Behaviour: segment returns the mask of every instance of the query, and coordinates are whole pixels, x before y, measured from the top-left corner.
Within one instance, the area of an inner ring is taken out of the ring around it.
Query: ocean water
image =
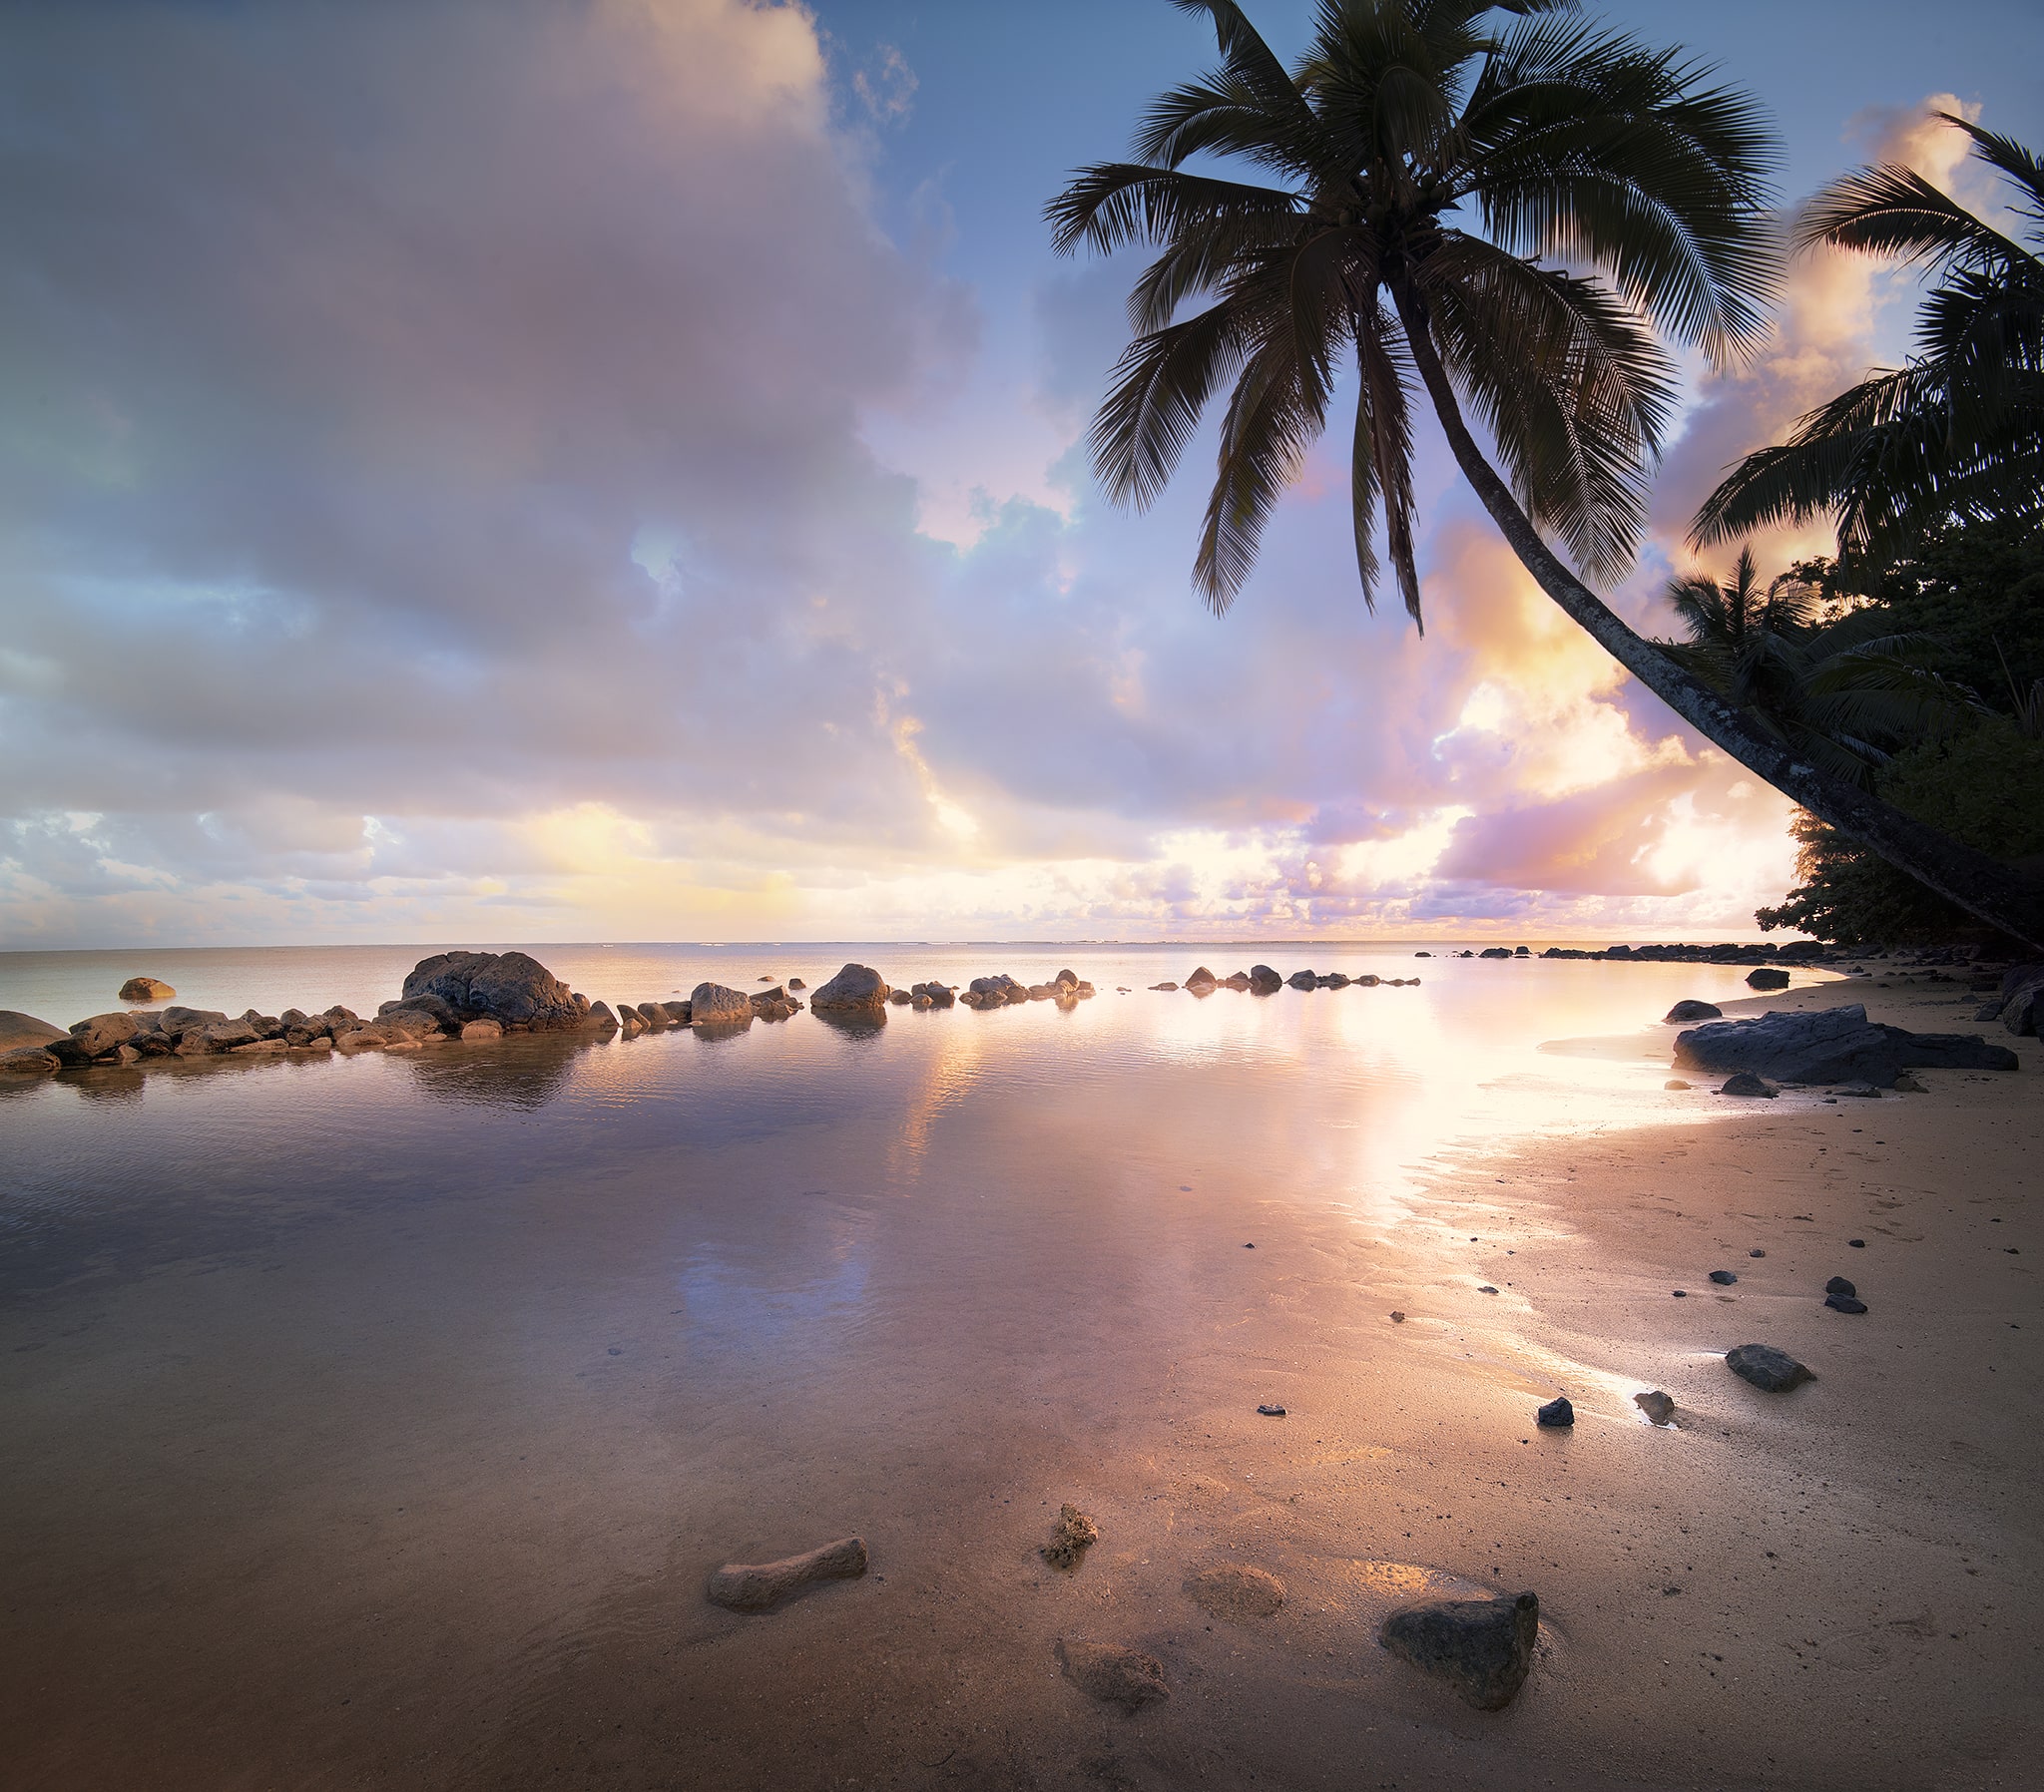
[[[1513,1297],[1510,1256],[1487,1258],[1497,1330],[1463,1341],[1418,1319],[1472,1279],[1478,1236],[1528,1224],[1484,1164],[1515,1136],[1709,1120],[1715,1097],[1665,1092],[1673,1001],[1745,996],[1742,971],[1717,967],[1451,960],[1432,947],[541,947],[536,955],[588,995],[616,1002],[873,963],[891,981],[1076,970],[1101,993],[1075,1006],[889,1013],[879,1027],[838,1028],[808,1013],[727,1038],[548,1036],[395,1055],[189,1062],[9,1083],[0,1108],[0,1745],[22,1786],[295,1786],[927,1784],[947,1746],[1055,1722],[1057,1592],[1033,1552],[1062,1499],[1082,1499],[1116,1539],[1080,1617],[1171,1638],[1183,1561],[1249,1545],[1320,1562],[1336,1537],[1412,1535],[1407,1499],[1449,1512],[1471,1464],[1428,1444],[1436,1424],[1517,1426],[1526,1386],[1611,1367],[1554,1361]],[[375,1007],[428,948],[6,955],[0,1005],[67,1021],[107,1008],[127,975],[158,974],[198,1007]],[[722,1560],[761,1561],[854,1531],[868,1539],[874,1574],[769,1620],[739,1620],[702,1603],[702,1574]],[[1419,986],[1194,998],[1145,986],[1255,962],[1420,977]],[[1300,1411],[1279,1464],[1252,1415],[1272,1399]],[[1396,1306],[1431,1345],[1387,1366],[1382,1315]],[[1396,1574],[1483,1570],[1408,1542]],[[1239,1436],[1247,1455],[1217,1483],[1207,1456]],[[1536,1508],[1512,1546],[1547,1552]],[[1245,1770],[1218,1738],[1220,1784]]]

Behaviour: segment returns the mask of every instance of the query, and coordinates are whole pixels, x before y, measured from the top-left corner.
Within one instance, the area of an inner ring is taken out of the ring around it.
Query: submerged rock
[[[1075,1506],[1068,1503],[1061,1506],[1059,1519],[1053,1530],[1051,1542],[1040,1551],[1043,1560],[1054,1568],[1068,1572],[1076,1570],[1086,1551],[1098,1541],[1099,1531],[1094,1520]]]
[[[1663,1391],[1655,1390],[1634,1395],[1634,1402],[1656,1426],[1666,1426],[1672,1422],[1676,1407],[1672,1397]]]
[[[1675,1004],[1664,1017],[1664,1021],[1670,1023],[1688,1023],[1717,1019],[1722,1016],[1722,1009],[1708,1002],[1692,999],[1686,999]]]
[[[1153,1657],[1126,1647],[1074,1638],[1061,1638],[1056,1645],[1056,1654],[1065,1677],[1093,1699],[1119,1705],[1131,1715],[1148,1704],[1170,1698],[1161,1663]]]
[[[1804,1365],[1785,1352],[1764,1344],[1753,1343],[1739,1346],[1728,1352],[1725,1360],[1729,1369],[1755,1387],[1771,1392],[1787,1392],[1813,1378],[1812,1372]]]
[[[1184,1591],[1211,1614],[1233,1621],[1242,1622],[1273,1615],[1284,1602],[1284,1583],[1269,1571],[1245,1565],[1224,1565],[1201,1570],[1184,1582]]]
[[[862,1577],[868,1569],[867,1552],[862,1540],[853,1535],[802,1554],[762,1565],[725,1565],[710,1575],[706,1591],[710,1601],[729,1609],[751,1612],[765,1611],[803,1588],[818,1581]]]
[[[1772,1012],[1756,1020],[1711,1022],[1684,1032],[1675,1041],[1676,1067],[1725,1072],[1750,1072],[1785,1085],[1839,1084],[1854,1082],[1888,1088],[1905,1068],[2013,1070],[2019,1066],[2014,1052],[1973,1035],[1912,1033],[1904,1029],[1868,1022],[1863,1005],[1853,1004],[1802,1014]]]
[[[1508,1705],[1526,1680],[1538,1634],[1539,1600],[1532,1591],[1486,1599],[1426,1601],[1402,1607],[1385,1618],[1379,1633],[1380,1644],[1403,1660],[1452,1684],[1465,1700],[1478,1709],[1495,1710]]]
[[[134,1002],[167,1002],[176,996],[176,990],[170,985],[152,977],[138,976],[128,980],[121,986],[118,999]]]

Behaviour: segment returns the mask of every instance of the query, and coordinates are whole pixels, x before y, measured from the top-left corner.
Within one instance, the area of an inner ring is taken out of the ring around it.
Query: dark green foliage
[[[1952,739],[1920,745],[1897,754],[1877,776],[1878,789],[1895,806],[2008,863],[2044,855],[2044,741],[2026,736],[2008,719],[1994,717]],[[1980,924],[1902,872],[1809,816],[1795,822],[1800,883],[1780,906],[1756,911],[1762,929],[1790,928],[1846,945],[1919,944],[1990,937]]]

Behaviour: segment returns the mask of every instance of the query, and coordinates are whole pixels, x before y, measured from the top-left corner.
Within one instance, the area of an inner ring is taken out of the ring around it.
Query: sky
[[[1495,937],[1739,937],[1793,878],[1787,803],[1689,731],[1551,609],[1495,537],[1429,427],[1420,458],[1423,639],[1394,602],[1370,615],[1355,584],[1339,449],[1317,451],[1271,523],[1257,574],[1229,617],[1209,616],[1189,584],[1211,435],[1148,514],[1112,507],[1090,482],[1082,436],[1127,331],[1122,304],[1141,260],[1054,257],[1041,211],[1075,165],[1120,156],[1143,102],[1212,61],[1211,37],[1163,0],[821,0],[809,7],[731,0],[19,1],[0,27],[0,948],[416,940]],[[2044,143],[2044,14],[2029,4],[1633,4],[1589,11],[1714,63],[1774,115],[1788,202],[1867,158],[1904,158],[1975,206],[1993,203],[1933,106]],[[1688,516],[1726,464],[1905,345],[1912,286],[1866,263],[1828,255],[1795,264],[1763,352],[1724,374],[1686,362],[1685,424],[1658,476],[1649,540],[1613,604],[1658,633]],[[1307,0],[1258,0],[1249,11],[1280,51],[1303,42]],[[1819,532],[1762,543],[1765,565],[1827,546]]]

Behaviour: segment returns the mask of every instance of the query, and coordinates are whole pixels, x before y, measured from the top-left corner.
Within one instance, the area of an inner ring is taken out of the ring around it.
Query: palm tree
[[[1115,500],[1147,506],[1168,482],[1210,401],[1228,384],[1218,464],[1195,567],[1195,585],[1218,614],[1243,588],[1271,509],[1326,423],[1337,377],[1352,353],[1358,382],[1350,479],[1357,565],[1367,601],[1380,578],[1377,528],[1408,611],[1419,620],[1411,474],[1415,374],[1463,471],[1498,528],[1546,594],[1686,720],[1769,782],[1982,918],[2044,950],[2044,911],[2008,870],[1809,764],[1620,620],[1548,546],[1551,534],[1590,578],[1611,578],[1631,561],[1676,387],[1657,329],[1721,362],[1758,342],[1775,259],[1764,212],[1771,141],[1754,104],[1668,52],[1580,23],[1569,0],[1319,0],[1311,44],[1288,71],[1232,0],[1173,0],[1214,23],[1220,68],[1157,98],[1136,133],[1135,160],[1083,167],[1047,211],[1059,249],[1160,246],[1130,296],[1134,332],[1091,434],[1096,470]],[[1230,158],[1261,178],[1237,182],[1188,166],[1197,158]],[[1463,414],[1466,403],[1490,437],[1508,480],[1491,466]]]
[[[1895,748],[1942,735],[1988,712],[1971,691],[1936,674],[1937,647],[1928,637],[1896,631],[1890,618],[1875,606],[1856,607],[1839,614],[1820,586],[1790,573],[1762,586],[1752,550],[1746,546],[1724,584],[1698,573],[1672,580],[1665,593],[1683,625],[1688,641],[1656,645],[1787,746],[1833,777],[1866,790]]]
[[[1831,245],[1921,266],[1939,280],[1922,303],[1914,353],[1903,368],[1881,370],[1801,419],[1789,442],[1749,455],[1704,503],[1692,532],[1699,546],[1779,522],[1834,517],[1842,554],[1879,552],[1948,517],[2044,517],[2044,164],[2022,146],[1950,114],[1937,115],[1972,138],[1972,156],[1998,171],[2012,189],[2025,242],[1993,228],[1910,168],[1892,165],[1859,169],[1816,195],[1794,231],[1799,247]]]

